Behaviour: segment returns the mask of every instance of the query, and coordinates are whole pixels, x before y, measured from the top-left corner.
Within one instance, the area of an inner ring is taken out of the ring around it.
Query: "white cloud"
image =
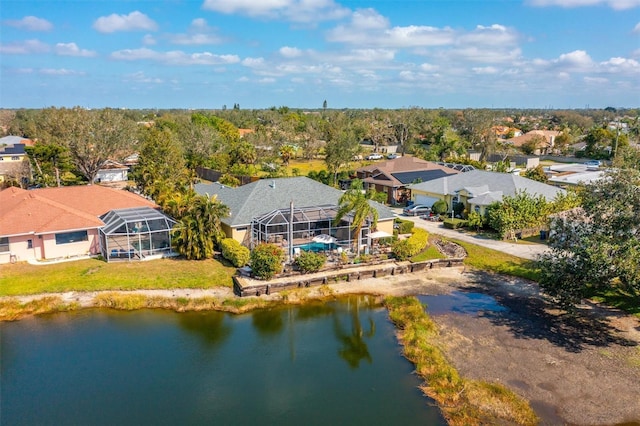
[[[640,33],[640,21],[639,23],[635,25],[634,29],[631,31],[634,33]]]
[[[262,67],[265,63],[265,62],[264,58],[246,58],[242,61],[242,65],[243,65],[250,68],[258,68]]]
[[[611,73],[629,73],[636,76],[640,75],[640,62],[633,59],[629,59],[625,58],[616,57],[608,60],[599,64],[604,71]]]
[[[252,0],[205,0],[203,4],[203,9],[228,14],[237,14],[272,19],[281,19],[293,22],[304,23],[314,23],[320,21],[340,19],[348,15],[351,11],[343,7],[331,0],[262,0],[258,1]]]
[[[45,68],[43,69],[38,70],[38,73],[43,75],[62,76],[82,76],[86,74],[85,72],[71,70],[62,68],[62,69]]]
[[[282,46],[279,50],[280,55],[286,58],[296,58],[301,56],[302,55],[302,51],[300,49],[286,46]]]
[[[147,46],[149,46],[157,44],[157,41],[154,36],[150,34],[147,34],[143,37],[142,42],[143,44]]]
[[[193,20],[187,32],[182,34],[172,34],[167,36],[171,43],[181,45],[196,45],[219,44],[222,42],[222,38],[215,34],[215,29],[211,28],[204,19],[199,18]]]
[[[33,40],[29,40],[4,44],[0,44],[0,53],[9,54],[30,54],[45,53],[50,51],[50,47],[46,44],[36,39],[31,39]]]
[[[624,10],[634,8],[640,6],[640,0],[528,0],[528,4],[538,7],[557,6],[565,8],[569,8],[604,5],[616,10]]]
[[[584,82],[590,84],[595,84],[599,85],[606,84],[610,81],[606,78],[600,77],[584,77]]]
[[[353,13],[350,23],[338,26],[327,32],[327,39],[332,42],[337,42],[358,45],[394,48],[428,46],[439,46],[453,43],[455,34],[451,28],[438,28],[427,26],[390,27],[389,21],[373,9],[362,9]]]
[[[114,14],[98,18],[93,25],[94,29],[102,33],[111,33],[121,31],[136,31],[140,30],[153,31],[157,31],[157,24],[146,15],[138,11],[134,11],[127,15],[122,15]]]
[[[157,78],[147,77],[143,71],[138,71],[138,72],[125,76],[125,81],[131,81],[139,83],[152,84],[160,84],[164,83],[164,80]]]
[[[7,20],[2,22],[6,25],[17,28],[22,30],[29,31],[49,31],[53,29],[53,24],[46,19],[40,18],[33,16],[27,16],[19,20]]]
[[[499,72],[498,68],[492,66],[488,66],[486,67],[476,67],[472,68],[472,71],[477,74],[484,75],[491,75],[496,74]]]
[[[180,51],[159,52],[146,48],[138,49],[127,49],[114,52],[110,55],[112,59],[128,61],[147,60],[173,65],[211,65],[232,64],[240,62],[240,58],[236,55],[217,55],[209,52],[195,53],[190,54]]]
[[[458,44],[467,45],[471,44],[475,45],[494,46],[512,46],[516,44],[518,40],[518,34],[513,30],[501,25],[495,24],[488,27],[480,25],[477,26],[475,30],[467,34],[462,34],[458,39]]]
[[[54,50],[57,55],[66,56],[89,57],[95,57],[97,52],[85,49],[81,49],[74,43],[57,43]]]

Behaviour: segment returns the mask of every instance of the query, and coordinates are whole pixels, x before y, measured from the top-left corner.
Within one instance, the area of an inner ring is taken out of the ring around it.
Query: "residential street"
[[[528,242],[511,243],[492,239],[479,235],[475,235],[461,231],[448,229],[444,227],[442,222],[432,222],[416,216],[403,216],[401,207],[393,209],[401,219],[413,221],[417,226],[424,229],[433,234],[438,234],[449,238],[456,239],[510,254],[523,258],[534,260],[540,254],[547,250],[547,246],[543,244],[536,244]]]

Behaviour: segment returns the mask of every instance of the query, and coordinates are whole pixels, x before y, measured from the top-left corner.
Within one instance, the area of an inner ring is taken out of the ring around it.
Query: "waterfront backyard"
[[[640,391],[640,324],[637,317],[590,303],[582,305],[573,316],[557,309],[541,294],[536,283],[530,280],[483,271],[477,268],[527,275],[533,272],[519,259],[485,251],[477,252],[468,247],[467,266],[424,271],[419,273],[327,285],[255,298],[263,303],[306,303],[315,298],[334,299],[350,294],[447,296],[458,294],[460,304],[438,311],[443,299],[430,299],[428,310],[440,329],[436,343],[464,377],[503,384],[528,400],[544,424],[562,423],[592,425],[640,421],[640,402],[636,399]],[[121,265],[106,264],[96,260],[39,266],[9,265],[0,269],[0,286],[5,294],[20,294],[29,285],[40,285],[40,291],[68,293],[52,293],[56,297],[63,296],[84,306],[91,306],[97,294],[89,290],[93,284],[106,291],[136,289],[142,298],[134,307],[154,306],[144,302],[160,296],[177,301],[179,306],[207,297],[235,300],[230,286],[232,269],[213,261],[181,263],[177,260]],[[467,308],[474,305],[474,294],[484,294],[494,301],[470,312]],[[12,267],[25,267],[18,275],[13,275]]]

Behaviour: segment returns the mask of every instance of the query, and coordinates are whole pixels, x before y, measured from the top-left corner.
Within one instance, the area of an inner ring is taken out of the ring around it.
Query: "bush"
[[[251,252],[250,259],[253,275],[259,278],[267,280],[271,278],[282,271],[282,265],[285,259],[285,254],[282,248],[274,244],[260,244]]]
[[[238,267],[244,266],[249,262],[250,258],[250,250],[237,241],[232,238],[224,238],[220,244],[222,255],[223,257],[231,262],[233,266]]]
[[[296,259],[296,263],[301,272],[305,273],[316,272],[320,270],[324,265],[326,261],[326,257],[322,254],[309,251],[303,251]]]
[[[443,221],[443,225],[445,228],[452,229],[456,229],[466,227],[468,226],[468,221],[466,220],[454,218],[455,219],[448,218]]]
[[[447,204],[444,200],[437,200],[432,206],[432,213],[442,215],[446,214],[448,209]]]
[[[411,233],[414,227],[414,222],[397,218],[396,217],[395,222],[395,223],[399,224],[398,231],[399,234],[406,234]]]
[[[424,250],[428,243],[428,232],[420,228],[415,228],[412,232],[412,236],[404,240],[397,241],[392,247],[392,251],[395,257],[400,260],[406,260]]]

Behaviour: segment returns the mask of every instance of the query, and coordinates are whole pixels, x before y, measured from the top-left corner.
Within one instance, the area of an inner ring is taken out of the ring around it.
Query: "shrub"
[[[466,220],[454,218],[455,219],[448,218],[443,221],[443,225],[445,228],[452,229],[456,229],[468,226],[468,221]]]
[[[400,234],[406,234],[411,233],[414,227],[414,222],[397,218],[396,217],[395,221],[398,225],[399,223],[398,232]]]
[[[316,272],[321,269],[324,265],[326,261],[326,257],[322,254],[309,251],[303,251],[296,259],[296,263],[301,272],[305,273]]]
[[[432,212],[435,214],[443,215],[443,214],[447,213],[448,208],[447,203],[443,200],[437,200],[432,206]]]
[[[428,232],[420,228],[415,228],[412,232],[412,236],[404,240],[397,241],[392,247],[392,251],[396,258],[400,260],[405,260],[421,252],[428,245]]]
[[[222,256],[231,262],[233,266],[237,267],[241,267],[245,265],[249,262],[250,258],[250,250],[237,241],[232,238],[223,239],[220,245],[221,247]]]
[[[285,254],[282,248],[274,244],[260,244],[251,252],[250,259],[252,271],[255,277],[267,280],[271,278],[282,271],[282,265],[285,259]]]

